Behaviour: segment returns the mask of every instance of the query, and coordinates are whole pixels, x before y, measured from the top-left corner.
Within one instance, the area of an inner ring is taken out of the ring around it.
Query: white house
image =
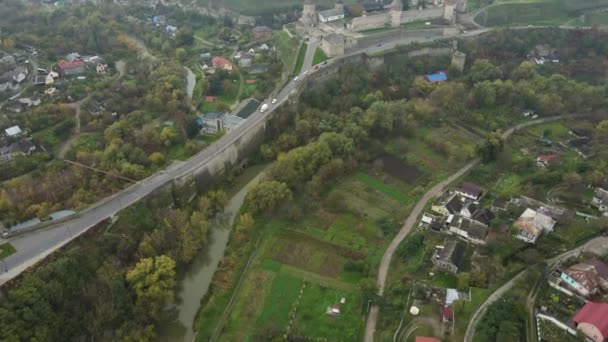
[[[524,212],[514,224],[514,227],[518,229],[519,231],[516,237],[519,239],[529,243],[535,243],[538,238],[544,232],[552,232],[555,225],[556,221],[547,215],[540,213],[532,209],[528,208]]]
[[[18,137],[22,132],[22,131],[19,126],[13,126],[6,129],[5,130],[6,135],[9,137]]]
[[[327,23],[325,22],[330,22],[342,19],[345,17],[344,11],[339,9],[329,9],[331,10],[322,11],[318,13],[319,20],[322,22]]]

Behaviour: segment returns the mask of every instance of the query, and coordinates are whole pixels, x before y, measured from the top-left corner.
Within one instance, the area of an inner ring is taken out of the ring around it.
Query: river
[[[164,321],[163,325],[159,327],[159,336],[161,341],[182,341],[191,342],[195,336],[193,326],[196,314],[199,308],[201,300],[208,290],[213,276],[224,254],[232,225],[243,203],[249,186],[261,178],[267,165],[250,167],[240,176],[236,180],[235,184],[228,193],[229,201],[220,220],[212,224],[208,243],[194,260],[182,276],[177,293],[177,299],[172,317]]]

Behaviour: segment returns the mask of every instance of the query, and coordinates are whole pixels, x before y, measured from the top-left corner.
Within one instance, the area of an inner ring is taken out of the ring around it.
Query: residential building
[[[455,194],[451,194],[445,199],[440,201],[440,204],[431,206],[431,210],[434,212],[439,214],[443,216],[447,216],[451,214],[459,214],[463,207],[463,201],[461,200],[459,195]]]
[[[434,337],[430,337],[416,336],[415,338],[415,342],[440,342],[442,341]]]
[[[544,214],[529,208],[527,208],[514,224],[514,227],[518,229],[519,231],[517,238],[529,243],[535,243],[538,238],[544,232],[552,232],[555,225],[556,221],[550,217]]]
[[[318,14],[319,21],[325,23],[340,20],[344,18],[345,14],[343,9],[339,9],[335,8],[333,9],[326,10],[324,11],[320,11]]]
[[[231,63],[226,59],[222,57],[216,56],[212,58],[212,64],[214,68],[219,69],[230,71],[232,71],[233,67]]]
[[[602,187],[598,187],[594,190],[594,194],[592,199],[591,204],[599,210],[599,211],[604,212],[608,211],[608,191],[606,190]]]
[[[596,294],[602,290],[608,290],[608,266],[596,259],[592,259],[569,267],[561,272],[560,278],[567,284],[574,289],[581,295],[585,297],[588,297]]]
[[[467,218],[461,217],[450,225],[449,232],[457,235],[475,244],[485,244],[488,233],[488,228]]]
[[[227,132],[229,132],[236,128],[246,120],[236,115],[226,115],[223,120],[224,130]]]
[[[480,199],[480,198],[483,193],[483,189],[479,185],[472,183],[462,183],[464,184],[460,187],[462,188],[456,190],[456,193],[466,198],[468,198],[476,201]]]
[[[448,307],[447,305],[443,307],[442,316],[442,321],[445,323],[451,323],[453,320],[453,315],[454,317],[453,310],[449,305]]]
[[[461,242],[452,240],[446,240],[444,244],[441,248],[438,248],[432,258],[432,263],[439,269],[447,272],[456,274],[461,266],[465,253],[466,249],[465,245]]]
[[[77,60],[82,60],[81,54],[74,52],[67,55],[66,54],[65,60],[67,60],[69,62],[73,62]]]
[[[241,53],[240,58],[238,61],[239,66],[243,67],[247,67],[251,66],[254,56],[250,54],[246,53]]]
[[[509,202],[501,199],[496,199],[492,204],[491,210],[494,212],[505,211],[507,210]]]
[[[560,156],[557,154],[551,154],[549,155],[544,155],[537,157],[537,166],[540,167],[547,167],[560,161]]]
[[[491,223],[495,218],[495,214],[489,209],[485,208],[484,209],[480,209],[476,211],[473,215],[471,219],[476,222],[486,227],[489,227]]]
[[[587,338],[595,342],[603,342],[608,341],[608,303],[603,303],[587,302],[577,313],[573,318],[573,321],[577,329],[583,333]]]
[[[69,76],[74,76],[83,74],[85,71],[85,64],[83,61],[79,60],[67,61],[69,60],[59,60],[57,67],[60,75],[64,77]]]
[[[224,113],[216,112],[207,112],[203,116],[199,116],[202,120],[203,125],[202,132],[209,134],[215,134],[224,131],[223,121]]]
[[[22,131],[19,126],[13,126],[6,129],[5,130],[6,137],[7,136],[12,138],[20,136],[22,133]]]
[[[104,75],[106,74],[108,70],[108,66],[107,64],[99,63],[96,66],[96,71],[98,75]]]
[[[462,208],[460,212],[460,215],[466,218],[471,218],[475,212],[479,209],[479,203],[474,202],[470,202],[465,204]]]
[[[37,149],[31,140],[21,140],[23,141],[16,142],[4,147],[0,147],[0,161],[9,161],[19,155],[29,155]]]
[[[252,35],[255,40],[264,40],[272,38],[272,29],[266,26],[257,26],[252,29]]]
[[[211,53],[205,52],[207,53],[202,53],[198,56],[202,59],[210,59],[211,57]]]

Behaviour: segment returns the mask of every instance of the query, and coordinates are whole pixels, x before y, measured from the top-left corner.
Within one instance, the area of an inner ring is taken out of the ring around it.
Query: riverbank
[[[165,341],[191,341],[195,338],[194,328],[194,321],[200,305],[201,299],[207,294],[213,277],[225,253],[232,227],[246,196],[248,187],[258,181],[263,175],[268,165],[259,165],[247,169],[244,173],[237,178],[228,193],[229,200],[222,215],[212,223],[209,239],[207,244],[184,273],[181,280],[176,302],[172,311],[172,319],[167,320],[165,326],[160,327],[160,340]]]

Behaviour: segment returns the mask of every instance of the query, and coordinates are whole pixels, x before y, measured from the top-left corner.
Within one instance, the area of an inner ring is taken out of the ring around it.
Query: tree
[[[181,28],[176,31],[175,39],[176,43],[178,46],[191,45],[194,41],[194,36],[192,28],[188,27],[183,27],[185,28]]]
[[[254,227],[255,223],[255,219],[253,217],[250,213],[244,213],[239,216],[238,221],[236,228],[237,231],[246,231],[250,230]]]
[[[418,251],[423,247],[424,243],[424,236],[420,234],[417,234],[410,237],[403,242],[398,249],[398,255],[403,259],[408,259],[417,255]]]
[[[247,197],[248,204],[254,213],[269,212],[273,211],[281,204],[292,199],[292,194],[286,183],[275,181],[263,181],[250,187]]]
[[[187,51],[185,49],[181,48],[177,48],[175,51],[175,54],[177,59],[180,63],[184,63],[188,57]]]
[[[493,65],[492,63],[485,59],[477,59],[474,63],[469,72],[469,78],[472,84],[488,80],[492,80],[502,78],[503,74],[501,69],[497,66]]]
[[[151,162],[158,165],[162,164],[165,160],[165,158],[163,154],[159,152],[153,152],[148,158]]]
[[[469,283],[470,277],[469,273],[463,272],[457,274],[457,287],[462,290],[468,288],[470,284]]]
[[[165,255],[161,255],[153,258],[145,258],[140,260],[131,271],[127,272],[126,279],[135,293],[137,299],[136,304],[140,314],[144,316],[149,316],[158,319],[158,315],[165,302],[173,299],[176,282],[175,261],[171,258]]]
[[[476,149],[477,155],[481,158],[484,163],[495,161],[497,158],[499,153],[503,150],[504,146],[504,140],[499,132],[492,132],[487,135],[485,140],[477,145]]]

